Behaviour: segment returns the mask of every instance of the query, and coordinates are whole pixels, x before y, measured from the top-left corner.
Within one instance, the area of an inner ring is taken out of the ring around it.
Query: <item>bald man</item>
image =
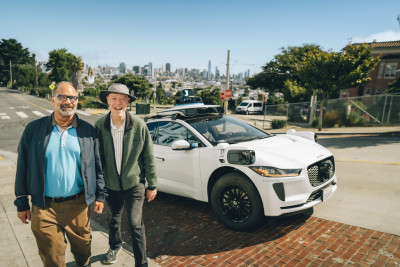
[[[28,224],[31,220],[31,228],[37,242],[39,253],[45,267],[52,266],[65,266],[66,237],[70,243],[72,253],[78,266],[90,266],[91,246],[91,232],[89,216],[89,205],[94,203],[94,212],[102,213],[106,193],[99,154],[96,132],[92,125],[78,118],[75,113],[78,102],[78,92],[70,82],[61,82],[56,85],[55,94],[51,100],[55,111],[49,116],[30,122],[25,128],[18,147],[18,156],[15,189],[16,199],[14,203],[17,207],[17,215],[23,224]],[[28,196],[31,196],[32,209],[29,204]]]

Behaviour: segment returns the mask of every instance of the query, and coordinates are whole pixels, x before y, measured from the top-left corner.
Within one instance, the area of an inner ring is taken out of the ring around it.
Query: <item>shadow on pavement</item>
[[[374,136],[347,136],[345,137],[343,136],[339,138],[335,137],[329,138],[331,137],[325,137],[319,139],[318,143],[326,147],[334,148],[339,149],[359,147],[359,148],[364,147],[373,147],[386,144],[394,144],[400,141],[400,136],[388,136],[388,133],[385,134],[377,134]]]
[[[159,193],[155,201],[145,204],[144,209],[144,222],[146,227],[147,247],[149,257],[154,259],[160,255],[181,256],[192,255],[200,255],[220,252],[243,248],[278,239],[297,229],[303,225],[311,215],[310,213],[281,218],[266,218],[264,222],[260,228],[251,232],[239,232],[228,229],[216,219],[209,204],[181,197],[163,193]],[[131,243],[129,232],[126,223],[126,215],[124,212],[122,220],[122,237],[125,242]],[[92,214],[92,218],[98,223],[106,227],[107,209],[102,215]]]

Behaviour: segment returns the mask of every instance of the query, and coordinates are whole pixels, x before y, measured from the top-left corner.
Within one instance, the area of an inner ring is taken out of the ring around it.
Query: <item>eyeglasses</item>
[[[53,97],[57,97],[59,101],[62,101],[63,102],[67,100],[68,97],[70,101],[72,103],[79,101],[78,100],[78,96],[74,96],[60,95],[56,95]]]

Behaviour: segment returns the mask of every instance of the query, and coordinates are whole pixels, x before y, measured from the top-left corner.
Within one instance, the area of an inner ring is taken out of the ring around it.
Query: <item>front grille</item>
[[[317,199],[322,199],[322,191],[320,190],[317,191],[312,193],[308,199],[307,200],[305,204],[307,204]]]
[[[315,163],[311,165],[307,168],[308,175],[310,183],[313,187],[319,186],[331,178],[332,178],[335,172],[335,164],[333,156]]]

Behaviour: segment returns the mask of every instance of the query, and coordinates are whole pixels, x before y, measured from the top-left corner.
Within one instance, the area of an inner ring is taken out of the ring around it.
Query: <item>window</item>
[[[386,79],[394,79],[396,75],[397,65],[397,63],[387,63],[386,65],[384,77]]]
[[[254,103],[254,106],[257,107],[262,107],[262,103]]]
[[[364,92],[364,94],[365,96],[369,96],[371,93],[371,88],[366,88]]]
[[[380,63],[378,75],[378,79],[381,79],[383,74],[384,65],[386,65],[384,63]]]
[[[191,143],[199,142],[198,140],[187,128],[180,124],[175,122],[160,122],[158,123],[148,123],[147,125],[149,129],[154,144],[157,144],[167,146],[171,146],[174,141],[181,140],[185,140]]]

